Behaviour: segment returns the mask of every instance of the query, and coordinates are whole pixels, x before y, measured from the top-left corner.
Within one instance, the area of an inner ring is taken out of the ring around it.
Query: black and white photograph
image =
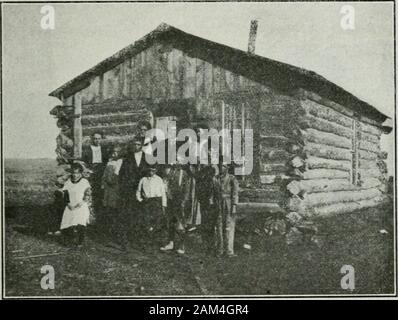
[[[67,1],[31,2],[1,2],[1,128],[2,184],[1,189],[2,299],[195,299],[352,298],[388,299],[397,297],[396,180],[396,136],[395,1],[331,2],[192,2]],[[233,303],[187,310],[197,314],[248,314],[247,305]],[[147,314],[167,314],[167,310],[154,305]]]

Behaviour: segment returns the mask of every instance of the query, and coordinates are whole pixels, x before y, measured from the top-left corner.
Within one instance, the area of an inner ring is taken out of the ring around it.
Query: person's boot
[[[169,251],[174,249],[174,242],[172,241],[171,240],[168,244],[163,247],[160,248],[161,251]]]
[[[79,243],[79,231],[77,227],[75,226],[73,227],[72,228],[72,244],[74,247],[78,247]]]
[[[186,254],[185,253],[185,247],[183,244],[181,247],[176,250],[176,252],[180,255]]]
[[[78,229],[78,242],[77,247],[79,248],[83,247],[84,242],[85,238],[85,227],[81,226],[79,226]]]

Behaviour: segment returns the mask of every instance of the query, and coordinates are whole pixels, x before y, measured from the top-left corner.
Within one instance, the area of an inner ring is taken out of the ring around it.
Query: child
[[[216,230],[217,245],[216,246],[218,255],[221,255],[225,253],[229,257],[235,257],[234,248],[235,222],[236,222],[236,207],[238,202],[239,184],[236,178],[232,174],[228,173],[228,165],[221,163],[220,166],[220,174],[214,178],[215,191],[215,195],[214,199],[218,212]]]
[[[167,205],[167,200],[165,186],[163,180],[156,173],[156,168],[153,166],[149,166],[146,172],[146,176],[141,179],[139,183],[136,195],[138,202],[142,204],[142,210],[143,215],[142,220],[144,231],[151,233],[157,228],[158,228],[162,217],[165,215],[165,209]]]
[[[89,182],[82,176],[83,168],[79,163],[73,163],[71,169],[72,171],[71,178],[67,181],[62,189],[66,197],[67,204],[64,210],[60,229],[73,243],[79,247],[81,247],[83,243],[85,234],[85,228],[89,222],[90,214],[88,203],[89,203],[91,195],[91,188]]]
[[[105,225],[108,225],[108,230],[111,234],[115,234],[117,230],[116,225],[118,223],[119,215],[119,211],[121,207],[120,191],[119,186],[119,172],[123,161],[120,157],[120,153],[121,149],[119,146],[114,146],[110,159],[106,166],[102,179],[101,187],[104,191],[103,206],[105,210],[104,215],[105,221],[103,221]]]
[[[189,189],[188,183],[189,179],[187,172],[180,166],[165,165],[163,181],[165,185],[167,200],[167,206],[166,210],[168,226],[168,244],[160,248],[161,251],[167,251],[175,249],[179,255],[185,253],[184,243],[185,235],[185,218],[184,212],[185,204],[187,199],[186,194]]]

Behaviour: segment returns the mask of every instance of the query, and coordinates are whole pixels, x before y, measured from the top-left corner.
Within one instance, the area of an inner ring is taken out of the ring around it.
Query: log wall
[[[218,127],[220,112],[216,110],[219,105],[220,99],[239,100],[241,95],[248,95],[268,90],[263,86],[242,76],[235,74],[230,71],[187,54],[168,45],[156,44],[103,73],[90,79],[90,85],[66,99],[72,104],[76,96],[81,97],[82,113],[83,143],[88,143],[90,134],[98,131],[103,133],[105,137],[105,143],[112,144],[119,141],[128,142],[135,134],[137,121],[145,119],[150,120],[152,112],[155,117],[169,115],[165,109],[174,114],[177,108],[172,105],[177,105],[182,109],[193,106],[189,115],[183,115],[188,125],[205,119],[212,126]],[[165,108],[164,103],[170,104]]]
[[[98,132],[102,134],[104,138],[104,144],[108,146],[116,143],[122,146],[125,145],[132,140],[136,132],[137,123],[141,120],[151,121],[151,114],[145,104],[141,102],[129,99],[125,99],[123,100],[110,100],[103,102],[88,104],[87,103],[82,106],[82,113],[81,120],[82,126],[83,144],[88,144],[90,140],[90,136],[94,133]]]
[[[277,92],[237,74],[166,45],[156,44],[100,75],[90,79],[90,85],[72,96],[65,98],[65,105],[73,105],[77,94],[80,98],[82,114],[81,119],[83,143],[88,143],[90,134],[99,131],[105,134],[105,143],[110,144],[118,143],[125,144],[133,138],[138,120],[153,120],[153,116],[177,115],[185,120],[184,125],[191,125],[204,119],[213,127],[220,128],[220,101],[232,104],[247,102],[252,110],[255,136],[255,174],[245,179],[240,202],[269,204],[282,210],[298,211],[304,214],[325,214],[348,211],[352,208],[364,207],[376,204],[383,197],[381,193],[383,180],[380,144],[381,128],[379,124],[363,116],[358,117],[358,167],[359,184],[353,185],[350,180],[352,175],[352,145],[354,113],[349,109],[311,93],[300,90],[298,95]]]
[[[380,147],[381,125],[365,117],[358,117],[349,109],[311,93],[301,90],[299,95],[301,108],[305,111],[298,122],[300,127],[300,135],[304,142],[301,157],[303,164],[296,160],[297,165],[301,170],[296,179],[290,182],[287,186],[290,197],[287,204],[288,210],[300,212],[304,215],[326,215],[370,207],[378,204],[384,197],[383,193],[385,177],[380,164],[382,153]],[[357,182],[353,177],[357,173]],[[358,146],[355,151],[354,143]]]
[[[188,127],[196,123],[206,121],[210,127],[221,129],[221,104],[236,105],[246,102],[248,110],[255,110],[252,114],[253,119],[257,119],[260,105],[257,100],[271,90],[240,75],[187,54],[179,50],[156,44],[101,75],[92,78],[89,86],[80,92],[82,99],[82,111],[83,143],[89,143],[90,135],[95,132],[102,132],[105,137],[105,144],[112,145],[116,143],[125,145],[134,137],[137,121],[157,116],[178,115]],[[286,190],[278,183],[269,185],[261,182],[259,177],[268,176],[272,178],[284,176],[286,159],[259,162],[259,145],[255,143],[254,174],[241,180],[242,190],[240,201],[245,208],[260,203],[256,210],[275,211],[281,210],[279,205],[286,197]],[[270,113],[276,120],[277,112],[285,108],[286,100],[272,97],[273,103],[269,104],[262,113]],[[286,142],[273,141],[274,137],[264,137],[264,144],[272,150],[285,150],[278,148]],[[264,136],[271,132],[276,133],[270,126],[265,126],[266,130],[260,133]],[[257,141],[260,132],[255,129]],[[283,134],[282,126],[278,133]],[[273,110],[270,106],[280,108]]]
[[[267,208],[263,210],[266,212],[274,212],[278,211],[285,212],[285,208],[289,198],[289,194],[286,189],[286,185],[292,178],[292,172],[290,162],[297,151],[297,141],[292,131],[297,127],[295,124],[303,111],[296,98],[280,93],[273,91],[264,94],[257,99],[258,107],[258,112],[256,118],[256,127],[253,128],[258,134],[258,149],[257,151],[259,156],[258,179],[256,186],[257,191],[249,190],[247,192],[248,202],[267,203]],[[272,208],[268,208],[271,203],[275,206]]]

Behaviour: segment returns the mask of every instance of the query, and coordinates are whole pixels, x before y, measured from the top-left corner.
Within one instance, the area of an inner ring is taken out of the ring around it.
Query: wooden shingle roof
[[[214,64],[258,82],[267,85],[293,89],[300,88],[314,92],[323,97],[350,108],[356,113],[364,115],[381,122],[385,121],[388,117],[369,104],[356,97],[341,87],[312,71],[301,68],[237,49],[224,45],[187,33],[172,26],[162,23],[155,30],[79,75],[50,93],[50,96],[59,97],[66,97],[88,86],[91,78],[105,72],[149,47],[158,42],[168,43],[174,47],[194,56]]]

